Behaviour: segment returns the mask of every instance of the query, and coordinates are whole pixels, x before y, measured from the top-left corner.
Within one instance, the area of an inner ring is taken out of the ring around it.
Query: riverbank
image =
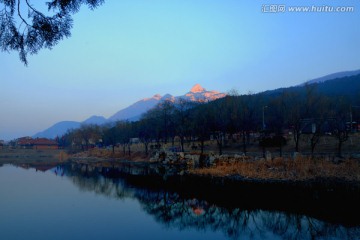
[[[48,150],[26,149],[12,149],[6,148],[8,149],[0,149],[0,165],[7,164],[11,164],[28,168],[30,167],[45,171],[46,170],[65,162],[69,160],[69,155],[63,150]]]
[[[120,161],[124,159],[135,162],[142,162],[152,164],[156,163],[166,166],[179,165],[183,165],[186,170],[186,173],[196,175],[203,176],[222,177],[235,176],[247,179],[252,179],[274,181],[274,180],[287,181],[304,181],[318,179],[338,179],[348,182],[355,182],[360,183],[360,159],[352,157],[342,158],[326,156],[322,157],[316,157],[304,156],[299,153],[294,154],[292,157],[272,157],[270,153],[266,153],[266,158],[241,155],[237,154],[229,155],[217,155],[212,153],[202,154],[194,152],[182,153],[184,152],[175,153],[173,152],[155,151],[147,156],[141,152],[133,152],[130,156],[119,153],[115,156],[111,156],[111,152],[104,150],[90,150],[92,151],[83,152],[70,156],[74,160],[81,160],[81,162],[96,162],[101,165],[101,163],[108,165],[106,162]]]
[[[302,181],[318,179],[338,179],[350,182],[355,182],[360,183],[360,160],[351,158],[338,159],[321,157],[313,158],[305,156],[300,156],[293,158],[283,158],[279,157],[271,159],[266,159],[262,158],[257,160],[251,158],[240,160],[235,160],[231,157],[226,158],[228,159],[218,161],[216,165],[204,168],[191,169],[190,172],[196,175],[206,175],[218,177],[235,176],[240,176],[243,178],[265,180],[279,180]]]
[[[49,166],[47,167],[55,166],[70,160],[74,162],[100,167],[108,167],[120,165],[125,161],[127,164],[127,168],[131,168],[132,163],[138,163],[142,166],[150,165],[155,166],[160,166],[164,169],[178,169],[178,172],[171,170],[172,173],[183,175],[218,178],[225,178],[238,179],[250,181],[281,182],[302,182],[320,180],[324,182],[328,181],[343,182],[360,185],[360,159],[354,158],[318,157],[313,158],[296,154],[292,157],[273,157],[268,153],[265,158],[259,157],[252,157],[236,154],[232,155],[200,154],[195,152],[189,153],[158,152],[154,151],[147,156],[142,152],[132,152],[130,155],[117,152],[115,156],[110,150],[102,149],[92,149],[92,150],[69,155],[62,150],[7,149],[0,150],[0,164],[28,165],[30,167]]]

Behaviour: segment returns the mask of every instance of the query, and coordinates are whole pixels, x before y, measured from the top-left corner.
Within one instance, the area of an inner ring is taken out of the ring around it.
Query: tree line
[[[294,143],[294,152],[300,152],[300,141],[306,133],[308,137],[311,151],[313,155],[320,139],[327,134],[332,136],[337,142],[337,154],[341,157],[343,143],[348,140],[350,132],[354,131],[358,125],[349,123],[358,119],[359,113],[355,110],[357,106],[353,99],[345,95],[332,95],[321,93],[318,89],[317,84],[311,84],[298,89],[284,89],[280,91],[270,93],[248,94],[240,95],[233,91],[224,98],[209,102],[201,103],[192,102],[180,99],[175,102],[164,100],[154,108],[145,113],[138,121],[120,121],[103,125],[84,125],[77,129],[70,130],[59,139],[61,145],[86,150],[92,145],[112,146],[113,152],[116,145],[122,146],[123,153],[131,154],[131,146],[135,139],[144,145],[144,153],[149,154],[149,148],[157,148],[163,144],[169,144],[180,147],[179,151],[184,151],[184,143],[191,143],[204,153],[205,142],[211,139],[216,142],[219,155],[223,154],[224,145],[229,136],[237,135],[240,141],[239,151],[246,155],[252,138],[256,135],[259,146],[264,150],[270,147],[278,147],[282,156],[282,149],[286,142],[283,136],[285,132],[290,133]]]

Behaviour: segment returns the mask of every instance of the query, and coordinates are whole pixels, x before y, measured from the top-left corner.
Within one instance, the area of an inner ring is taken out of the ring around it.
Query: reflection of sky
[[[176,0],[172,1],[158,0],[152,1],[138,0],[136,1],[109,1],[93,12],[85,8],[75,16],[71,38],[63,41],[51,51],[45,50],[35,56],[29,56],[29,67],[25,68],[19,60],[17,54],[0,53],[1,74],[0,105],[0,139],[36,133],[61,120],[74,120],[81,121],[94,114],[109,116],[138,99],[151,96],[155,93],[181,95],[188,91],[195,83],[199,83],[209,90],[230,91],[233,87],[241,93],[254,92],[298,84],[304,81],[339,71],[360,69],[360,64],[358,42],[360,41],[359,18],[360,2],[352,0],[344,1],[337,0],[325,1],[301,0],[282,1],[289,5],[349,5],[357,7],[355,13],[297,13],[269,14],[261,13],[262,4],[273,3],[263,0],[259,1],[215,0]]]
[[[152,217],[142,211],[137,201],[130,199],[116,199],[94,194],[95,192],[81,191],[66,178],[62,177],[56,177],[52,172],[37,172],[33,169],[27,170],[10,166],[0,167],[0,187],[1,191],[0,204],[0,239],[108,239],[222,239],[222,234],[193,231],[187,231],[181,232],[176,229],[166,229],[160,224],[155,222]]]

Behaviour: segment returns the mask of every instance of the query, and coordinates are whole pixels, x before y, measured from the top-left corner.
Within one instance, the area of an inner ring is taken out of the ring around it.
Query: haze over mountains
[[[96,124],[100,125],[109,122],[113,122],[121,120],[127,120],[134,121],[139,119],[141,115],[157,105],[160,101],[169,100],[175,102],[179,99],[184,99],[189,101],[198,102],[206,102],[215,100],[226,96],[226,93],[221,93],[217,91],[208,91],[204,88],[198,84],[195,84],[189,92],[181,96],[173,96],[169,94],[162,96],[159,94],[155,94],[154,96],[140,100],[129,106],[117,112],[111,116],[107,119],[102,116],[93,116],[89,118],[82,122],[70,121],[65,121],[59,122],[47,129],[32,136],[35,138],[39,137],[52,138],[63,135],[70,129],[74,129],[79,127],[83,124]]]

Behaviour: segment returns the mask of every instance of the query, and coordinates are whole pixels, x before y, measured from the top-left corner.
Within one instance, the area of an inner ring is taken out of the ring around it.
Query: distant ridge
[[[358,70],[350,71],[346,71],[330,74],[322,77],[307,81],[305,83],[301,84],[300,85],[300,86],[304,86],[306,84],[319,83],[324,82],[329,80],[333,80],[339,78],[348,77],[360,74],[360,69]]]
[[[79,128],[82,124],[95,124],[100,125],[106,122],[107,121],[105,117],[99,116],[93,116],[81,122],[73,121],[62,121],[57,123],[45,130],[34,135],[33,138],[45,138],[54,139],[58,136],[61,136],[65,134],[68,130],[73,129]]]
[[[175,102],[179,99],[185,99],[189,101],[197,102],[201,102],[212,101],[226,96],[226,94],[215,91],[208,91],[199,84],[195,84],[190,90],[189,92],[184,95],[175,97],[170,94],[166,94],[163,96],[157,94],[150,98],[146,98],[139,101],[133,104],[126,108],[119,111],[113,115],[108,119],[109,121],[128,120],[135,120],[139,118],[142,114],[154,107],[160,102],[166,100],[170,101]]]
[[[167,100],[175,102],[179,99],[185,99],[189,101],[198,102],[203,102],[212,101],[226,96],[226,94],[215,91],[208,91],[199,84],[195,84],[187,94],[181,96],[175,97],[170,94],[166,94],[162,97],[159,93],[149,98],[145,98],[136,102],[133,104],[117,112],[113,115],[107,119],[102,116],[93,116],[87,119],[82,122],[70,121],[65,121],[59,122],[55,124],[47,129],[34,135],[33,138],[42,137],[49,138],[53,139],[57,137],[65,134],[68,130],[73,129],[79,128],[83,124],[94,124],[101,125],[108,122],[113,122],[123,120],[135,121],[139,119],[141,115],[157,105],[159,103],[162,101]]]
[[[81,124],[80,122],[72,121],[62,121],[55,124],[47,129],[32,136],[34,138],[45,138],[54,139],[58,136],[61,136],[65,134],[68,130],[73,129],[79,128]]]

